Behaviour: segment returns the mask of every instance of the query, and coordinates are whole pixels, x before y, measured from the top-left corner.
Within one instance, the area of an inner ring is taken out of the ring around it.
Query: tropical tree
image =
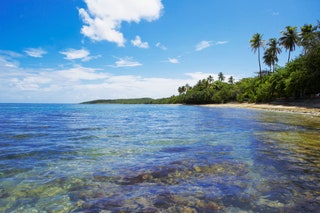
[[[180,95],[186,92],[186,87],[184,86],[182,86],[178,88],[178,91]]]
[[[272,65],[272,54],[270,50],[268,48],[264,53],[263,57],[263,61],[266,65],[270,67],[270,71],[271,73]]]
[[[229,85],[230,84],[234,84],[234,80],[233,76],[230,76],[228,80]]]
[[[186,92],[192,88],[189,84],[187,84],[185,85],[186,91]]]
[[[210,74],[207,79],[208,82],[211,83],[215,80],[214,79]]]
[[[270,71],[272,66],[272,71],[274,72],[275,63],[278,62],[278,57],[277,55],[281,53],[281,49],[278,45],[277,39],[275,38],[270,38],[268,44],[267,42],[268,47],[265,52],[263,57],[264,61],[264,63],[270,67]]]
[[[301,45],[304,49],[304,53],[307,54],[310,50],[312,48],[315,46],[316,33],[314,32],[317,30],[317,26],[314,27],[312,24],[307,25],[306,23],[305,25],[300,28],[301,30],[300,34],[299,32],[300,38],[300,43]]]
[[[279,38],[279,41],[282,46],[289,52],[288,55],[288,63],[290,60],[290,53],[295,50],[295,46],[299,44],[299,39],[297,31],[297,27],[295,27],[287,26],[285,31],[281,31],[281,33],[283,36]]]
[[[218,80],[220,81],[224,81],[225,79],[225,77],[222,72],[219,72],[218,75]]]
[[[250,41],[250,45],[252,49],[254,52],[255,54],[257,50],[258,52],[258,56],[259,70],[259,75],[261,80],[262,74],[260,58],[260,47],[264,47],[264,41],[262,39],[262,35],[259,33],[255,33],[257,34],[254,34]]]

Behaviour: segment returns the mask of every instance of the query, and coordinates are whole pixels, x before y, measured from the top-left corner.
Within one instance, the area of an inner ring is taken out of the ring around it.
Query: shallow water
[[[29,104],[0,104],[0,212],[196,212],[320,212],[320,118],[289,113],[269,112],[248,109],[214,108],[191,106],[163,105],[93,105]]]

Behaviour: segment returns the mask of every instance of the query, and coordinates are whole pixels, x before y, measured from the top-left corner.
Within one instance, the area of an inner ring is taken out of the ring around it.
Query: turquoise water
[[[320,118],[310,116],[287,113],[269,112],[248,109],[214,108],[195,106],[163,105],[88,105],[36,104],[0,104],[0,212],[241,212],[320,212]]]

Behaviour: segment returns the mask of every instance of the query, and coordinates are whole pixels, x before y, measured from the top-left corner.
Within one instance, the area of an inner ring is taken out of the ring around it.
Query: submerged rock
[[[223,206],[222,206],[215,202],[211,201],[207,201],[207,202],[200,200],[198,200],[196,204],[197,210],[198,208],[200,212],[215,212],[223,209]]]
[[[146,207],[142,208],[140,211],[139,209],[139,213],[159,213],[160,212],[157,208],[153,207]]]
[[[110,197],[107,197],[96,200],[87,202],[82,205],[83,209],[86,209],[94,211],[99,210],[114,210],[112,209],[123,207],[124,203],[124,201],[118,198]]]
[[[197,213],[199,212],[195,209],[191,207],[183,206],[173,206],[175,207],[170,207],[170,208],[164,211],[164,212],[171,213]]]
[[[38,202],[37,203],[36,208],[40,210],[55,213],[60,213],[69,212],[72,208],[73,210],[74,206],[70,201],[70,200],[69,196],[65,195],[61,195],[63,196],[57,196],[44,198],[40,198]]]
[[[0,188],[0,199],[5,198],[7,198],[9,195],[8,191],[4,188]]]

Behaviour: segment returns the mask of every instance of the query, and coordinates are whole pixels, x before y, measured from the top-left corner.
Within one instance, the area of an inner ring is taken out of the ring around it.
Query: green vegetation
[[[135,99],[101,100],[86,102],[85,103],[132,103],[137,104],[141,103],[146,104],[200,104],[223,103],[235,101],[241,102],[245,101],[252,102],[269,102],[280,98],[284,99],[301,98],[311,98],[320,93],[320,21],[316,27],[311,24],[302,26],[299,33],[296,27],[286,26],[285,31],[281,31],[282,36],[278,39],[274,38],[269,39],[267,46],[263,55],[263,62],[270,68],[270,72],[261,70],[260,49],[265,46],[260,33],[255,33],[250,41],[251,47],[255,54],[258,50],[259,76],[251,78],[245,78],[235,83],[233,76],[231,76],[226,83],[224,74],[220,72],[216,81],[210,76],[205,79],[199,80],[196,85],[192,86],[187,84],[178,88],[179,95],[161,99],[149,99],[151,98]],[[288,63],[283,67],[277,66],[278,56],[281,52],[281,46],[288,51]],[[303,50],[299,57],[290,61],[290,53],[294,51],[296,46],[300,46]]]
[[[301,32],[297,32],[297,27],[286,26],[285,31],[281,31],[282,37],[278,39],[274,38],[269,39],[263,57],[263,61],[270,69],[270,71],[261,71],[260,49],[265,47],[264,42],[260,33],[255,33],[250,41],[250,45],[255,54],[258,51],[259,76],[252,78],[245,78],[235,83],[232,76],[229,78],[228,83],[223,81],[226,79],[222,73],[218,73],[218,80],[214,81],[210,75],[207,79],[199,80],[195,86],[191,87],[187,85],[178,88],[179,96],[174,96],[164,100],[173,103],[196,104],[223,103],[233,101],[244,102],[242,101],[255,102],[269,102],[279,98],[289,99],[290,98],[311,98],[320,93],[320,24],[318,22],[318,26],[305,25],[300,28]],[[285,48],[288,52],[288,62],[285,67],[280,67],[275,64],[278,62],[278,56],[281,52],[281,47]],[[303,53],[294,60],[290,61],[290,53],[295,50],[296,45],[303,47]]]

